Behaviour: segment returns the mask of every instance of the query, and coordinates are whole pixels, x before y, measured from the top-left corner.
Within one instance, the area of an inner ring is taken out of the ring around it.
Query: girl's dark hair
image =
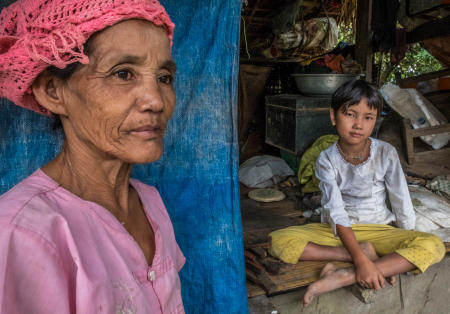
[[[334,110],[335,114],[340,110],[345,113],[348,109],[351,106],[359,103],[363,98],[367,99],[369,108],[377,110],[377,114],[379,117],[383,108],[383,98],[378,90],[375,86],[368,82],[363,80],[353,80],[343,84],[336,90],[332,96],[331,103],[331,108]]]
[[[65,68],[61,69],[54,66],[50,66],[46,69],[48,73],[57,78],[66,82],[81,65],[80,61],[74,63],[68,64]],[[55,130],[62,129],[62,123],[59,115],[54,115],[53,128]],[[89,55],[91,51],[91,44],[93,36],[91,36],[85,43],[83,47],[84,54]]]

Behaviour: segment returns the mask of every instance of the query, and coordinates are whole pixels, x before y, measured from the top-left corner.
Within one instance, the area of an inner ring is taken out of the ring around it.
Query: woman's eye
[[[169,85],[173,83],[174,79],[175,78],[171,75],[164,75],[160,77],[159,76],[159,80],[161,83]]]
[[[131,73],[129,70],[120,70],[116,72],[115,75],[116,76],[120,79],[125,81],[131,79],[132,74]]]

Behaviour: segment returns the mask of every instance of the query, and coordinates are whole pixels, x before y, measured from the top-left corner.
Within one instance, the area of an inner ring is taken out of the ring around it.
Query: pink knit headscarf
[[[172,45],[174,25],[164,9],[157,0],[19,0],[0,12],[0,97],[6,97],[17,105],[24,107],[45,115],[52,115],[49,111],[37,103],[31,91],[31,86],[36,77],[45,69],[51,65],[64,69],[68,64],[76,62],[86,64],[90,61],[83,51],[83,45],[93,33],[115,24],[123,20],[135,18],[148,20],[156,25],[165,27]]]

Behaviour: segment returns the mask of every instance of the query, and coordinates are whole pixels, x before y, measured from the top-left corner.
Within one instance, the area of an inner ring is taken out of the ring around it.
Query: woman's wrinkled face
[[[140,20],[128,20],[108,28],[97,34],[92,38],[89,64],[81,66],[64,85],[64,101],[67,113],[61,117],[69,146],[71,142],[103,157],[117,159],[130,163],[143,163],[155,161],[162,155],[164,135],[167,123],[174,111],[175,99],[173,84],[175,65],[171,57],[170,43],[166,30],[149,22]]]

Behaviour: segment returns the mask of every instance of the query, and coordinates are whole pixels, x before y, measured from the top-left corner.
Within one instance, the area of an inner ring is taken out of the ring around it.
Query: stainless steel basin
[[[330,97],[339,86],[348,81],[356,79],[359,75],[349,74],[291,74],[295,79],[297,87],[301,93],[308,96],[323,97]]]

